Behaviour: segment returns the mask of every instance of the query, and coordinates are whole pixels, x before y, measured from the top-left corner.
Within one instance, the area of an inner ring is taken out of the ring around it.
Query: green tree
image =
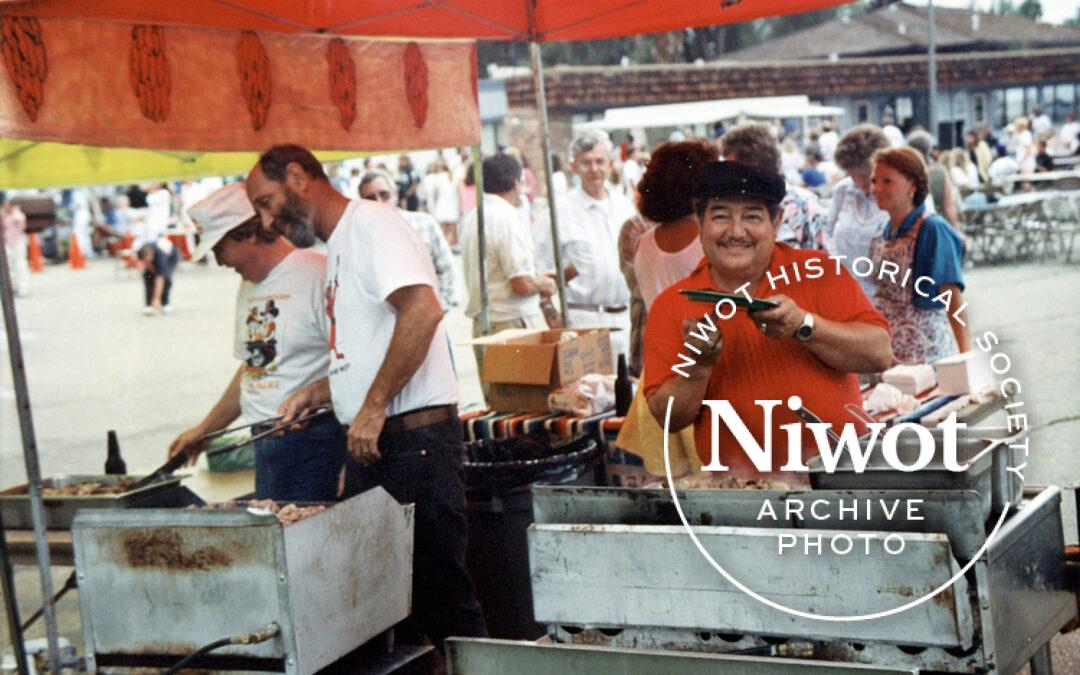
[[[1014,4],[1012,0],[998,0],[996,8],[996,14],[1004,16],[1023,16],[1033,20],[1037,20],[1043,16],[1043,9],[1040,0],[1024,0],[1018,5]]]
[[[1040,0],[1024,0],[1017,9],[1017,13],[1032,20],[1037,20],[1041,18],[1043,14],[1043,9]]]
[[[560,42],[544,43],[542,51],[545,65],[616,65],[627,59],[631,63],[659,63],[707,61],[720,59],[723,55],[832,20],[841,15],[866,12],[897,0],[865,0],[858,4],[735,24],[725,24],[693,28],[677,31],[584,42]],[[481,77],[485,77],[488,64],[528,66],[530,62],[528,47],[524,43],[501,42],[479,42],[478,53]]]

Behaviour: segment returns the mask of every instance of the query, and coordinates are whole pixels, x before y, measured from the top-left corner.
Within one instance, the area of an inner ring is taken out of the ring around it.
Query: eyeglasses
[[[393,194],[389,191],[384,190],[361,195],[363,199],[369,200],[386,202],[391,201]]]

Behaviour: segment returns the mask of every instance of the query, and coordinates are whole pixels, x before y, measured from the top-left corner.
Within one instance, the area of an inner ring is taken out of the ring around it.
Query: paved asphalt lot
[[[81,272],[53,266],[34,276],[31,296],[17,300],[35,426],[44,476],[59,473],[100,473],[104,461],[106,430],[117,430],[129,471],[148,470],[162,462],[170,439],[201,417],[220,393],[236,366],[230,351],[233,303],[238,278],[228,269],[184,264],[176,276],[172,315],[150,319],[141,314],[142,278],[102,259]],[[1066,485],[1080,480],[1080,462],[1075,461],[1080,424],[1080,265],[1025,264],[969,270],[967,278],[971,321],[975,334],[994,330],[1013,363],[1013,372],[1023,383],[1022,399],[1034,423],[1027,482]],[[21,446],[7,355],[0,367],[0,487],[24,482]],[[481,401],[471,349],[459,347],[454,351],[465,403]],[[16,575],[23,617],[40,605],[35,569],[21,567]],[[1076,634],[1055,640],[1055,664],[1061,672],[1080,672]],[[77,601],[73,593],[60,602],[61,633],[79,641]],[[452,339],[466,340],[471,327],[458,308],[449,317]],[[1066,540],[1076,541],[1077,531],[1071,506],[1066,507]],[[53,581],[58,589],[71,570],[57,568]],[[8,635],[3,627],[0,642],[6,644]]]

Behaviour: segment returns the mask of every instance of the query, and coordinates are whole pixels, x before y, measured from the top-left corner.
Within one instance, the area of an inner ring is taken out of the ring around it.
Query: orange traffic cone
[[[30,269],[34,272],[40,272],[44,270],[44,259],[40,243],[35,233],[30,233],[28,243],[28,260]]]
[[[86,268],[86,260],[80,248],[77,237],[73,232],[70,238],[69,257],[69,265],[71,269],[80,270]]]

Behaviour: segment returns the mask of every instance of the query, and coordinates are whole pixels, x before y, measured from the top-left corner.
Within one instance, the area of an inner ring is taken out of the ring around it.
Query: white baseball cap
[[[229,232],[256,215],[247,195],[245,182],[236,182],[224,186],[188,209],[188,215],[200,230],[200,242],[192,255],[192,260],[200,260]]]

